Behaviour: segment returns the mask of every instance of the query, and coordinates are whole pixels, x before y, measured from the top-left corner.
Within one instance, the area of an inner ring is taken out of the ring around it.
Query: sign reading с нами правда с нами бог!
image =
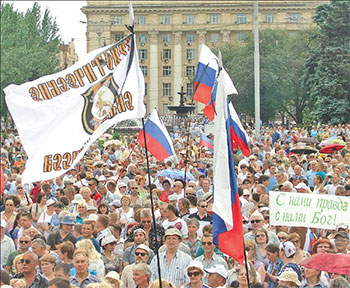
[[[350,197],[333,196],[329,195],[304,193],[278,192],[270,191],[269,195],[270,203],[270,224],[273,225],[292,226],[316,228],[331,229],[336,229],[336,226],[341,223],[350,224]]]

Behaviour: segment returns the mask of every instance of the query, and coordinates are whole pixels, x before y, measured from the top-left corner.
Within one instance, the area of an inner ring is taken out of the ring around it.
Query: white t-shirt
[[[188,232],[187,226],[186,222],[182,219],[181,218],[177,218],[177,219],[173,221],[169,221],[167,218],[162,224],[165,229],[166,229],[170,226],[172,226],[176,228],[181,232],[182,236],[187,236]]]

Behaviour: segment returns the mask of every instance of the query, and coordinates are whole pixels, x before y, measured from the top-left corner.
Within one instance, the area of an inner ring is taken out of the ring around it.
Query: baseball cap
[[[186,268],[187,273],[188,271],[188,269],[191,268],[196,268],[202,271],[203,275],[203,277],[205,276],[205,272],[203,266],[203,265],[200,261],[196,260],[192,260]]]
[[[133,231],[134,236],[137,232],[140,232],[144,234],[146,237],[146,233],[145,230],[141,228],[138,228]]]
[[[296,187],[295,185],[295,189],[303,189],[307,190],[308,188],[308,187],[304,182],[300,182]]]
[[[296,251],[296,248],[294,244],[290,241],[286,241],[280,244],[280,249],[284,251],[287,258],[288,258],[294,255]]]
[[[250,191],[247,189],[243,189],[243,195],[251,195]]]
[[[136,248],[135,251],[137,249],[141,249],[147,252],[149,256],[151,254],[151,250],[150,249],[147,245],[143,244],[139,244]]]
[[[226,279],[228,274],[227,270],[225,268],[222,264],[218,264],[214,265],[214,266],[210,268],[204,269],[205,271],[206,272],[210,274],[214,274],[214,273],[218,274],[224,278]]]
[[[339,232],[337,232],[334,238],[336,239],[337,238],[342,237],[340,238],[344,238],[348,240],[349,240],[349,237],[345,232],[341,231]]]
[[[337,232],[339,229],[347,229],[350,227],[348,225],[344,223],[341,223],[337,225],[336,228]]]
[[[117,187],[118,187],[118,189],[122,187],[126,187],[128,186],[124,183],[119,183]]]
[[[94,206],[88,206],[87,211],[96,211],[97,213],[98,209]]]

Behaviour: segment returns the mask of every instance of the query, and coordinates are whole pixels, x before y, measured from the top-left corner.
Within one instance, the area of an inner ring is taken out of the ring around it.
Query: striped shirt
[[[161,278],[166,280],[172,283],[177,287],[179,287],[185,283],[189,281],[186,272],[186,268],[192,260],[191,256],[179,250],[177,252],[171,261],[170,265],[168,265],[166,251],[159,254],[161,274]],[[153,257],[150,267],[152,272],[151,279],[151,283],[158,279],[157,257]]]

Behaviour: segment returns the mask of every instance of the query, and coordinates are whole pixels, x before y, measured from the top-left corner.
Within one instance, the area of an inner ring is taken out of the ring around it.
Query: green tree
[[[264,121],[273,120],[277,113],[287,113],[298,123],[302,123],[303,119],[303,112],[309,103],[307,93],[302,89],[300,79],[303,70],[303,66],[307,56],[305,52],[309,44],[309,31],[303,31],[295,34],[289,34],[287,31],[278,29],[266,29],[260,31],[260,85],[261,119]],[[224,65],[231,76],[239,94],[231,96],[233,102],[239,112],[243,112],[254,117],[254,46],[252,33],[249,33],[243,42],[224,46],[223,51],[223,59]]]
[[[42,13],[40,6],[36,1],[32,7],[25,14],[13,9],[13,5],[6,3],[1,4],[1,100],[1,113],[5,118],[7,111],[4,102],[4,94],[3,89],[10,84],[20,84],[34,80],[44,75],[51,74],[58,71],[60,38],[58,34],[58,27],[54,18],[50,15],[50,11],[47,9]]]
[[[350,123],[350,1],[333,1],[330,3],[319,6],[314,17],[316,23],[318,28],[313,35],[317,44],[311,49],[309,58],[307,59],[305,72],[303,78],[303,85],[310,95],[311,99],[315,99],[315,103],[312,113],[314,119],[324,123]]]

